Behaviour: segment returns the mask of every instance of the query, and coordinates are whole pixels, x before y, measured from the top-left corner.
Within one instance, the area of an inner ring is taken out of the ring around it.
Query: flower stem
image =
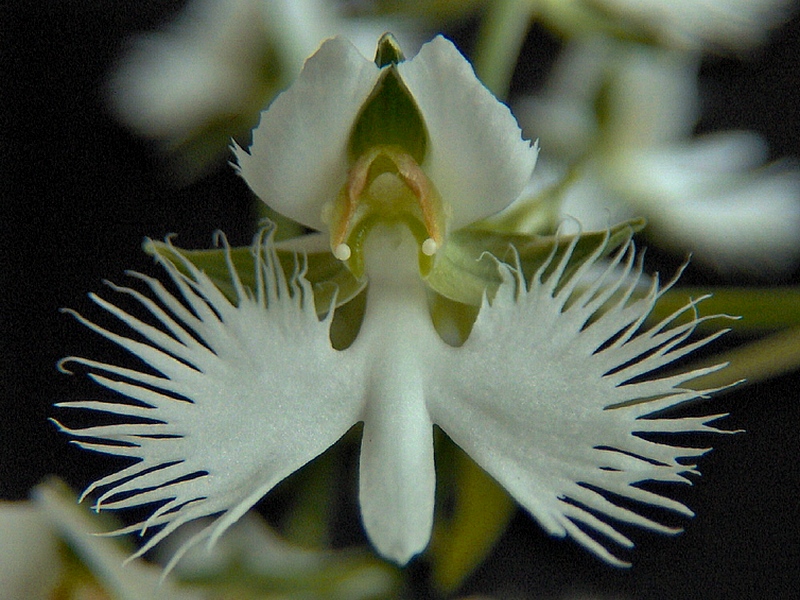
[[[800,326],[776,333],[743,346],[715,356],[692,367],[701,367],[707,364],[730,363],[727,368],[693,380],[690,385],[693,389],[711,388],[730,384],[743,378],[748,385],[800,369]]]
[[[703,314],[725,313],[742,317],[733,327],[737,334],[765,332],[800,326],[800,286],[787,286],[785,287],[729,287],[711,288],[677,287],[668,291],[662,297],[650,317],[657,319],[665,317],[684,305],[693,298],[697,298],[710,292],[714,295],[701,303]]]
[[[530,25],[531,15],[531,3],[526,0],[498,0],[487,4],[485,15],[479,33],[474,59],[475,70],[478,77],[497,98],[502,99],[507,97],[515,65]]]

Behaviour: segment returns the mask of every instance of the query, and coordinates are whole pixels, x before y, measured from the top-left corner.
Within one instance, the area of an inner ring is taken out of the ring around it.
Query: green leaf
[[[735,383],[752,384],[800,369],[800,326],[779,332],[693,364],[688,367],[692,369],[724,363],[729,363],[727,367],[719,371],[692,380],[688,386],[694,389],[713,388],[731,385]]]
[[[232,262],[244,286],[254,290],[255,282],[255,266],[251,246],[226,249],[222,248],[207,250],[192,250],[178,249],[169,243],[147,240],[143,247],[148,254],[161,257],[174,265],[182,272],[187,273],[181,257],[189,261],[206,274],[233,303],[237,300],[226,260],[226,252],[230,253]],[[357,295],[365,286],[367,282],[356,280],[344,264],[328,252],[312,252],[305,256],[306,265],[305,276],[313,286],[317,314],[323,315],[329,310],[335,293],[337,306],[347,303]],[[281,265],[287,277],[291,277],[298,269],[304,259],[293,252],[277,250]]]
[[[557,236],[540,236],[498,232],[475,228],[467,228],[451,233],[442,249],[437,252],[426,281],[431,288],[448,299],[474,306],[479,306],[485,293],[491,297],[501,281],[495,260],[514,263],[514,252],[518,253],[526,278],[530,278],[539,266],[545,263],[556,244],[558,255],[562,254],[575,237],[571,235]],[[572,264],[578,264],[600,246],[604,244],[604,253],[610,253],[628,239],[633,233],[642,229],[645,223],[643,219],[635,219],[616,225],[608,230],[578,234],[580,238],[572,255]],[[553,260],[553,266],[559,261]]]
[[[672,289],[663,294],[650,317],[660,320],[687,304],[692,300],[711,293],[711,297],[703,301],[701,305],[704,314],[728,314],[742,317],[731,326],[738,333],[757,333],[789,327],[800,326],[800,287],[744,288],[703,288],[681,287]],[[700,323],[700,327],[716,328],[716,324],[712,321]]]

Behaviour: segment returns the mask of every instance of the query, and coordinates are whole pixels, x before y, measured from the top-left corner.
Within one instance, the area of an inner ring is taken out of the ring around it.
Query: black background
[[[2,411],[0,415],[0,495],[19,500],[47,473],[58,473],[79,490],[107,467],[104,458],[72,448],[46,419],[58,414],[52,402],[90,396],[96,390],[83,378],[58,374],[55,361],[67,354],[97,355],[94,338],[58,309],[65,306],[88,310],[87,292],[100,289],[104,278],[123,283],[125,269],[157,273],[140,249],[143,238],[176,233],[183,246],[207,247],[214,229],[224,230],[234,244],[248,243],[252,225],[251,198],[243,183],[224,165],[192,185],[178,188],[165,177],[151,146],[125,131],[105,111],[101,89],[106,74],[132,33],[150,28],[179,9],[181,3],[163,0],[135,3],[89,0],[18,2],[1,9],[3,77],[2,138],[2,253]],[[676,539],[633,531],[637,546],[630,571],[608,568],[570,542],[549,539],[531,519],[520,514],[490,559],[469,579],[468,590],[506,597],[562,598],[577,592],[593,592],[604,598],[798,598],[800,562],[800,433],[800,377],[793,375],[733,391],[715,400],[713,411],[732,413],[725,425],[748,433],[713,439],[715,451],[701,460],[702,477],[691,487],[674,492],[699,514]],[[734,57],[708,59],[703,70],[705,113],[699,129],[752,128],[767,136],[774,156],[800,155],[800,21],[794,20],[774,34],[770,45],[742,61]],[[515,74],[515,88],[528,88],[542,76],[558,45],[535,30],[525,47],[534,70]],[[467,53],[474,37],[469,21],[450,32]],[[699,281],[705,274],[693,271],[689,277]],[[798,283],[796,274],[781,283]]]

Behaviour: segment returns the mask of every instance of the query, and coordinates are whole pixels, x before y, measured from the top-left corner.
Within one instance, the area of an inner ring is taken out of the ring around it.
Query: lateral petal
[[[538,147],[523,139],[518,125],[507,106],[498,101],[478,79],[469,63],[449,40],[439,36],[423,46],[413,59],[398,64],[398,70],[424,117],[430,140],[428,154],[422,166],[444,200],[450,205],[452,214],[451,228],[457,229],[503,209],[519,196],[530,179],[538,153]]]
[[[640,378],[683,356],[690,328],[664,323],[643,331],[642,323],[660,294],[656,284],[642,300],[630,299],[642,271],[635,261],[632,241],[621,249],[608,268],[586,286],[585,278],[600,256],[599,250],[570,272],[566,268],[571,252],[542,266],[528,284],[516,268],[500,265],[505,280],[491,305],[485,301],[469,338],[461,348],[453,349],[436,367],[435,387],[428,396],[432,420],[517,499],[551,535],[571,537],[610,564],[624,565],[594,535],[627,546],[632,544],[604,519],[611,519],[667,533],[675,531],[636,513],[626,505],[639,502],[691,515],[683,505],[635,486],[642,481],[689,482],[684,475],[695,470],[678,459],[699,456],[704,450],[676,447],[642,438],[638,433],[679,432],[717,432],[707,423],[717,418],[655,419],[651,414],[704,395],[712,390],[693,391],[679,386],[702,373],[696,370],[674,377],[647,380],[644,395]],[[624,498],[626,506],[619,505],[615,499]],[[621,276],[613,270],[622,267]]]
[[[84,365],[97,382],[132,402],[66,402],[59,406],[101,411],[123,417],[122,423],[82,429],[60,428],[80,440],[79,445],[98,451],[136,458],[139,462],[90,486],[87,492],[103,490],[96,507],[123,508],[153,502],[161,503],[149,519],[133,527],[143,531],[150,526],[165,526],[137,552],[139,556],[183,523],[204,516],[220,514],[203,535],[192,538],[192,544],[209,537],[209,544],[276,484],[330,447],[357,421],[362,410],[358,363],[331,347],[329,331],[333,310],[324,321],[317,319],[311,285],[299,271],[292,279],[285,278],[270,237],[257,239],[253,249],[257,282],[255,291],[245,290],[229,261],[232,284],[239,298],[232,304],[204,273],[185,260],[180,269],[163,259],[162,264],[180,294],[180,298],[155,280],[145,278],[157,303],[138,293],[130,294],[140,302],[149,323],[107,302],[98,302],[133,331],[137,339],[112,332],[76,314],[79,321],[140,359],[147,368],[140,371],[82,358],[69,358],[64,362]],[[139,417],[135,422],[125,422],[131,416]]]
[[[376,84],[380,71],[374,63],[362,56],[350,42],[342,38],[334,38],[324,42],[317,52],[307,60],[302,71],[292,86],[278,96],[262,115],[260,124],[253,132],[253,141],[248,152],[238,146],[234,148],[240,173],[252,190],[274,210],[309,227],[319,230],[325,229],[321,214],[323,206],[337,195],[345,182],[348,169],[347,146],[354,121],[364,102]]]

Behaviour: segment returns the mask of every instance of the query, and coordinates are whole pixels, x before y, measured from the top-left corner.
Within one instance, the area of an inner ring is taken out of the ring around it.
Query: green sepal
[[[382,35],[377,44],[374,62],[380,68],[402,62],[406,59],[394,35],[387,32]]]
[[[352,163],[372,148],[378,146],[397,146],[412,156],[418,164],[422,163],[426,154],[428,142],[428,134],[423,117],[415,101],[400,76],[395,64],[391,63],[383,69],[375,86],[359,112],[352,129],[348,145],[348,156]]]
[[[546,263],[556,244],[558,255],[564,252],[575,237],[574,235],[542,236],[497,232],[475,228],[467,228],[450,233],[446,243],[437,253],[425,281],[433,290],[451,300],[478,307],[486,294],[490,299],[502,281],[495,261],[515,263],[514,252],[518,254],[526,279],[530,278],[540,266]],[[631,235],[644,227],[646,221],[640,218],[623,222],[606,230],[578,234],[580,238],[572,254],[571,263],[576,265],[602,245],[604,254],[610,253],[626,241]],[[551,264],[556,265],[559,261],[553,260]]]
[[[295,252],[277,249],[277,253],[285,275],[290,279],[298,270],[299,266],[305,261],[304,277],[313,285],[316,312],[320,315],[326,315],[336,294],[336,307],[351,301],[366,286],[366,281],[358,281],[344,264],[328,252],[315,252],[307,253],[304,258]],[[252,246],[225,249],[195,250],[178,249],[169,243],[147,240],[143,245],[144,252],[168,261],[183,273],[188,273],[180,257],[186,259],[207,275],[232,302],[237,301],[226,258],[226,253],[230,253],[231,260],[244,286],[250,289],[255,289],[255,266]]]

